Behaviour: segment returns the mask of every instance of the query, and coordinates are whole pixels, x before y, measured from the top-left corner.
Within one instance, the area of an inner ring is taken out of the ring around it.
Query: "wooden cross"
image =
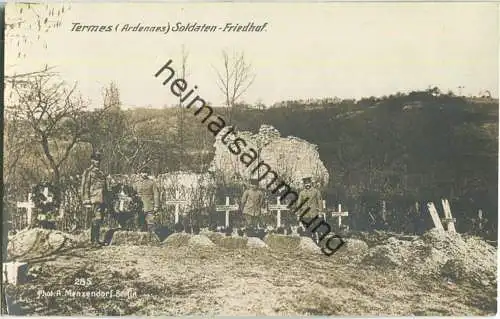
[[[27,210],[27,214],[28,224],[32,223],[31,222],[32,215],[32,211],[35,207],[34,201],[33,203],[32,200],[32,193],[29,193],[28,196],[28,200],[25,202],[17,202],[16,204],[17,208],[24,208]]]
[[[452,217],[451,209],[449,203],[447,199],[442,199],[442,204],[445,216],[446,217],[442,220],[447,224],[447,228],[448,232],[455,233],[456,233],[456,230],[454,224],[456,221],[456,219]]]
[[[333,211],[332,213],[332,217],[338,217],[338,224],[339,228],[340,228],[342,224],[341,222],[341,218],[347,216],[348,216],[348,212],[342,212],[341,208],[341,204],[338,205],[338,210],[337,212]]]
[[[230,204],[230,198],[227,196],[226,195],[225,205],[216,205],[216,211],[221,212],[219,211],[224,211],[225,213],[225,226],[228,227],[229,227],[229,215],[231,211],[235,211],[239,210],[239,206],[235,204],[231,205]]]
[[[167,200],[166,199],[165,204],[170,205],[175,205],[175,223],[177,224],[179,221],[179,217],[180,205],[187,204],[188,202],[189,201],[180,199],[180,194],[179,189],[176,189],[175,196],[175,198],[173,199]]]
[[[445,217],[445,218],[441,220],[445,223],[446,223],[448,232],[455,233],[456,233],[456,230],[454,224],[456,221],[456,219],[452,217],[451,211],[448,200],[446,199],[442,199],[442,204]],[[435,228],[439,229],[444,231],[444,228],[442,224],[437,211],[433,202],[431,202],[427,204],[428,208],[435,226]]]
[[[269,205],[268,208],[271,211],[276,211],[277,213],[277,228],[281,227],[281,212],[283,211],[287,211],[289,210],[287,205],[281,204],[280,197],[277,197],[277,203],[272,205]]]
[[[442,225],[442,224],[437,211],[433,202],[429,202],[431,203],[427,203],[427,206],[432,219],[434,224],[437,229],[445,231]]]

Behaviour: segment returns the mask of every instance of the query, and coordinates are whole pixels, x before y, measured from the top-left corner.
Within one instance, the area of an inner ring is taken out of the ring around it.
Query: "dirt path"
[[[496,286],[488,289],[449,284],[430,278],[414,278],[405,273],[403,268],[399,271],[380,271],[366,266],[340,262],[335,257],[298,255],[256,250],[225,250],[218,247],[208,250],[175,249],[164,247],[126,246],[115,246],[95,250],[81,249],[35,264],[40,267],[39,275],[29,283],[18,287],[10,287],[9,292],[16,300],[24,299],[18,303],[26,314],[51,315],[221,315],[373,315],[493,315],[496,311]],[[71,289],[78,290],[134,290],[136,295],[126,298],[75,298],[64,296],[38,297],[37,292],[41,290]],[[80,277],[92,278],[92,287],[74,287],[74,279]]]

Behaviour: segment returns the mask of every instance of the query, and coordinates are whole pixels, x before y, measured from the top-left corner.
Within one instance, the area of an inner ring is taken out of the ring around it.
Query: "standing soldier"
[[[477,219],[473,219],[472,221],[473,233],[476,236],[483,236],[488,234],[488,233],[484,231],[485,225],[486,224],[488,220],[487,219],[483,217],[483,213],[482,209],[479,209],[478,212]]]
[[[105,203],[105,198],[107,187],[106,177],[99,167],[101,160],[101,156],[100,152],[94,152],[91,157],[91,166],[84,171],[82,178],[82,185],[81,190],[83,205],[90,208],[87,212],[91,221],[91,244],[96,245],[102,244],[99,239],[100,235],[100,228],[104,219]]]
[[[155,220],[154,216],[158,210],[159,205],[160,201],[159,195],[160,193],[158,187],[154,178],[151,174],[151,170],[148,168],[143,168],[140,173],[140,180],[134,183],[133,187],[142,202],[142,209],[139,210],[137,218],[138,223],[140,231],[146,231],[155,232]]]
[[[304,186],[304,190],[300,191],[299,196],[298,203],[301,203],[307,199],[308,199],[306,203],[298,213],[300,218],[300,215],[304,214],[299,221],[299,225],[306,229],[300,220],[301,220],[307,223],[315,219],[315,217],[321,214],[323,209],[322,204],[322,200],[320,191],[316,188],[312,186],[312,177],[306,177],[302,179]],[[310,209],[307,211],[305,210]]]
[[[261,211],[263,207],[264,203],[264,192],[258,188],[258,179],[250,179],[250,188],[244,191],[241,201],[242,211],[245,223],[245,229],[256,229],[259,223],[259,220],[261,216]]]

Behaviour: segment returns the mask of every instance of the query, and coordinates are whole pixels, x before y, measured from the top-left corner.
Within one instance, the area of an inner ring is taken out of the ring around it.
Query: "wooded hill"
[[[448,198],[460,232],[470,230],[471,218],[475,218],[479,208],[489,221],[488,226],[496,238],[497,219],[498,169],[498,100],[489,98],[465,98],[430,90],[377,98],[373,97],[357,101],[334,99],[303,101],[285,101],[268,108],[239,105],[232,108],[216,108],[217,112],[239,129],[257,131],[262,123],[272,125],[284,136],[292,135],[318,145],[320,157],[330,172],[329,186],[321,191],[329,206],[340,203],[357,217],[349,218],[355,225],[367,219],[368,212],[379,213],[382,199],[386,201],[388,211],[394,214],[411,214],[410,209],[418,201],[422,207],[431,200],[440,205],[440,198]],[[152,164],[155,172],[160,173],[177,170],[203,171],[207,169],[214,153],[212,133],[193,114],[193,110],[177,108],[138,108],[125,111],[116,109],[99,118],[88,134],[88,142],[104,153],[103,170],[111,174],[133,172],[146,162]],[[63,167],[63,174],[79,174],[88,163],[88,149],[77,147]],[[24,175],[34,179],[41,173]]]
[[[458,222],[457,229],[470,230],[470,219],[475,217],[479,208],[495,229],[497,224],[498,164],[498,100],[481,98],[464,98],[424,91],[379,98],[364,99],[359,101],[317,100],[306,103],[299,101],[287,101],[270,108],[258,109],[242,105],[231,110],[232,123],[242,130],[257,131],[261,124],[270,124],[279,130],[283,136],[293,135],[318,145],[320,157],[330,173],[330,183],[323,193],[330,205],[341,202],[352,211],[379,213],[381,200],[385,200],[389,211],[406,211],[418,201],[423,207],[428,200],[439,204],[441,198],[448,198]],[[197,170],[201,159],[210,162],[213,142],[211,135],[190,110],[184,110],[184,141],[175,145],[170,151],[173,158],[178,158],[180,145],[185,149],[183,168]],[[179,124],[179,109],[129,111],[129,115],[137,120],[140,113],[143,117],[141,121],[150,129],[158,132],[168,130],[174,134]],[[227,117],[229,112],[218,108],[219,112]],[[202,138],[206,143],[199,143]]]

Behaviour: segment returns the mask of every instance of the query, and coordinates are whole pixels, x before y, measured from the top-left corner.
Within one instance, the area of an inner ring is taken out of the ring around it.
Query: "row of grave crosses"
[[[230,212],[237,211],[241,208],[236,204],[230,204],[230,199],[227,195],[225,198],[225,204],[220,205],[216,205],[216,212],[225,212],[225,226],[228,227],[230,223]],[[175,223],[179,223],[180,211],[181,205],[189,204],[187,200],[181,199],[179,190],[176,189],[175,198],[166,200],[164,203],[167,205],[173,205],[175,210],[174,215]],[[276,223],[277,227],[281,227],[281,213],[289,210],[288,206],[280,202],[280,197],[277,197],[277,203],[268,206],[269,211],[276,212]],[[17,202],[17,208],[24,208],[27,212],[27,222],[30,223],[35,205],[32,200],[32,194],[28,193],[28,200],[24,202]],[[343,211],[340,203],[337,211],[331,211],[331,217],[338,217],[338,223],[339,229],[342,225],[342,217],[346,217],[350,214],[347,211]],[[45,188],[43,193],[50,202],[51,199],[48,192],[48,188]],[[326,202],[327,201],[323,200],[323,210],[327,212]],[[325,219],[327,218],[327,214],[324,215]]]
[[[221,212],[225,212],[225,226],[228,227],[230,222],[230,212],[239,210],[239,205],[235,204],[230,205],[230,197],[226,196],[224,205],[216,205],[216,211]],[[281,197],[277,197],[277,203],[268,206],[269,211],[276,212],[276,222],[277,228],[281,227],[281,213],[284,211],[288,211],[289,209],[287,205],[281,203],[280,198]],[[338,206],[338,211],[332,211],[331,214],[332,217],[338,217],[338,225],[340,229],[342,223],[341,218],[349,216],[347,211],[343,212],[341,208],[341,203]],[[326,213],[327,209],[326,206],[326,202],[327,201],[323,200],[323,209]],[[324,215],[325,221],[327,218],[327,214]]]
[[[455,225],[456,219],[452,217],[451,209],[447,199],[442,199],[442,205],[445,217],[445,218],[441,220],[433,202],[428,203],[427,206],[435,227],[440,230],[444,230],[442,222],[446,224],[448,232],[456,233]],[[228,227],[230,222],[230,212],[237,211],[241,208],[236,204],[230,204],[230,199],[227,195],[225,198],[225,204],[221,205],[216,205],[216,212],[225,212],[225,226]],[[179,190],[176,190],[175,198],[164,201],[166,205],[175,205],[175,223],[179,223],[180,207],[182,205],[188,204],[188,201],[181,199]],[[277,197],[277,203],[268,206],[269,211],[276,212],[276,223],[277,227],[281,227],[281,215],[283,211],[288,211],[289,209],[287,205],[281,203],[280,197]],[[24,208],[27,212],[27,223],[30,224],[35,205],[32,199],[32,194],[28,193],[28,200],[24,202],[17,202],[17,208]],[[338,227],[342,227],[342,217],[346,217],[350,215],[347,211],[343,211],[340,203],[337,211],[331,211],[331,217],[338,217]],[[43,192],[48,201],[51,201],[48,188],[45,188]],[[324,212],[327,212],[326,201],[323,199],[323,208]],[[324,215],[326,220],[329,214]]]

